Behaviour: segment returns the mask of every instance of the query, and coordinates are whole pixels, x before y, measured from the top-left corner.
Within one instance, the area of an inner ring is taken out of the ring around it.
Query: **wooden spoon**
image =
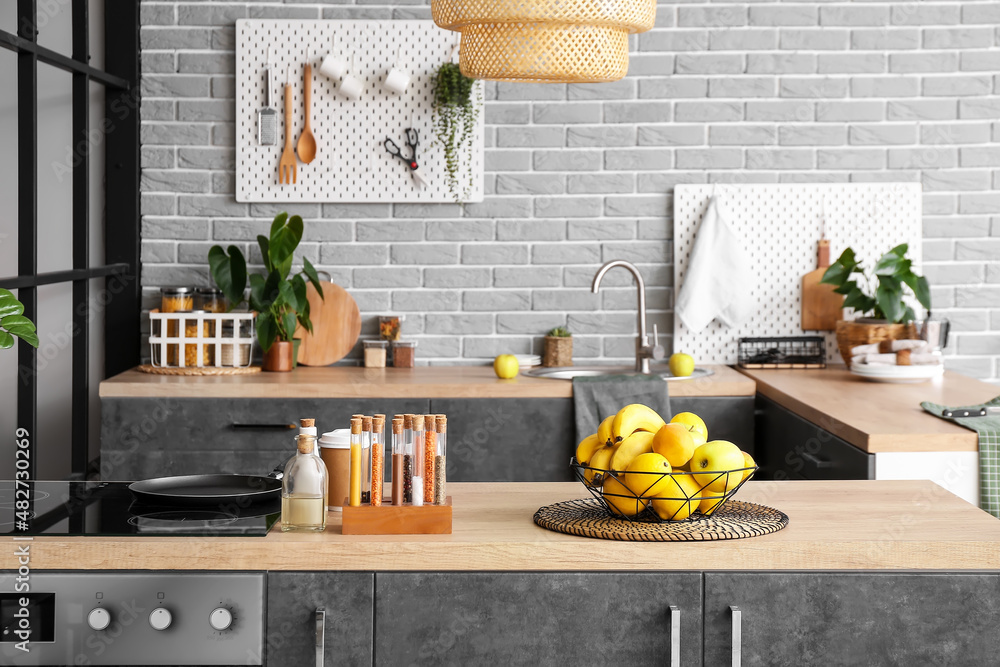
[[[299,138],[296,150],[299,160],[306,164],[310,163],[315,159],[317,148],[315,139],[311,131],[310,116],[311,118],[311,96],[312,74],[311,65],[307,64],[304,70],[304,105],[305,117],[304,128]]]

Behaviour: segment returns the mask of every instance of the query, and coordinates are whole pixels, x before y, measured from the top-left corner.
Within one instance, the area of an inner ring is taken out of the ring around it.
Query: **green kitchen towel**
[[[979,439],[980,493],[980,508],[1000,519],[1000,417],[944,418],[942,412],[950,407],[923,401],[920,405],[924,410],[936,416],[952,421],[978,433]],[[976,409],[982,407],[1000,407],[1000,395],[990,401],[979,405],[969,406],[957,406],[950,409]]]
[[[646,405],[659,413],[666,421],[670,418],[668,382],[659,375],[623,374],[587,377],[581,376],[573,378],[573,394],[577,442],[589,435],[595,433],[601,421],[608,416],[616,413],[621,408],[628,404],[639,403]]]

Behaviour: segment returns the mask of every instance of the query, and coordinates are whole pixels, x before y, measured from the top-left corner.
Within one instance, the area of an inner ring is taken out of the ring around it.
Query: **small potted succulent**
[[[543,362],[543,366],[549,367],[572,366],[573,344],[572,335],[566,327],[559,326],[554,328],[549,331],[545,338]]]
[[[28,318],[23,315],[24,305],[9,291],[0,287],[0,349],[7,349],[14,346],[15,338],[22,340],[37,349],[39,342],[35,326]]]
[[[918,318],[910,302],[914,299],[929,312],[931,306],[930,289],[925,277],[917,275],[912,269],[912,261],[906,257],[909,245],[901,244],[885,253],[869,271],[857,260],[854,250],[848,247],[823,275],[821,283],[835,286],[834,292],[845,296],[843,308],[852,308],[862,316],[852,321],[841,320],[837,322],[836,331],[838,346],[846,364],[850,365],[851,349],[858,345],[907,338],[915,338],[917,333],[914,321]]]
[[[245,258],[238,247],[230,245],[227,251],[217,244],[209,250],[209,262],[214,281],[230,302],[230,310],[245,302],[258,314],[256,320],[256,333],[263,352],[262,368],[267,371],[291,371],[294,364],[294,351],[293,336],[298,325],[312,333],[306,285],[308,280],[322,298],[323,292],[315,269],[308,259],[302,257],[303,269],[290,277],[294,252],[302,238],[304,226],[300,216],[282,213],[274,218],[268,236],[258,235],[257,240],[263,257],[265,273],[249,275],[249,294],[245,295],[248,278]]]

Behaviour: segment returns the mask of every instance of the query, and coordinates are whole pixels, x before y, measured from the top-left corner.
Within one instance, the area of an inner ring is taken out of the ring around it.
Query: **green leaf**
[[[6,332],[0,329],[0,349],[8,349],[13,347],[15,340],[13,336]]]
[[[20,338],[36,335],[34,325],[27,326],[21,325],[3,326],[3,328],[12,334]]]
[[[904,312],[904,308],[901,291],[893,290],[887,285],[880,283],[876,293],[877,305],[890,323],[896,323],[902,320]]]
[[[272,224],[272,233],[270,239],[270,257],[272,264],[276,267],[283,267],[287,261],[290,269],[290,260],[303,235],[304,225],[301,217],[296,215],[291,217],[286,224],[277,228]],[[283,271],[283,277],[287,275],[287,271]],[[274,220],[277,222],[280,216]]]
[[[9,330],[14,326],[23,326],[28,328],[32,331],[34,331],[36,327],[28,318],[21,315],[10,315],[0,319],[0,325]]]
[[[905,309],[903,319],[904,322],[916,320],[916,315],[914,311],[911,307],[907,306]]]
[[[904,257],[897,252],[901,246],[905,250],[906,245],[898,246],[882,255],[877,262],[873,270],[876,276],[893,275],[901,270]]]
[[[268,238],[262,235],[257,235],[257,241],[262,254],[264,265],[268,272],[270,273],[274,268],[270,261],[269,244]]]
[[[294,310],[298,311],[298,304],[297,297],[290,282],[282,280],[278,284],[280,299],[276,300],[276,305],[288,304]]]
[[[11,292],[5,289],[0,289],[0,318],[12,315],[21,315],[24,311],[24,306]]]
[[[254,311],[261,312],[267,309],[263,302],[265,279],[261,274],[253,274],[249,276],[250,288],[250,306]]]
[[[911,273],[904,278],[904,282],[910,287],[920,304],[929,311],[931,308],[931,295],[928,280],[924,277]]]
[[[277,335],[277,327],[270,311],[264,311],[259,314],[256,320],[257,337],[262,349],[265,353],[270,349],[274,342]]]
[[[898,293],[901,298],[902,292],[902,282],[896,277],[891,275],[879,276],[879,287],[884,286],[889,291],[893,293]]]
[[[875,305],[874,299],[864,294],[859,288],[856,287],[846,295],[843,305],[844,308],[850,308],[863,313],[871,312]]]
[[[301,313],[308,305],[306,282],[300,273],[291,279],[290,283],[295,296],[295,304],[294,308],[297,313]]]
[[[907,254],[908,250],[908,244],[903,243],[891,249],[888,254],[893,254],[903,258]]]
[[[12,329],[10,333],[15,335],[23,341],[36,348],[39,346],[39,340],[36,332],[32,330],[16,331]]]
[[[319,280],[317,271],[307,258],[303,257],[303,271],[321,298],[321,300],[325,300],[325,296]]]
[[[270,308],[275,303],[279,297],[279,283],[282,282],[280,275],[277,271],[272,271],[267,277],[263,285],[261,292],[261,298],[262,310]]]
[[[856,256],[852,248],[848,247],[842,253],[836,262],[853,273],[857,269],[858,263],[856,259]]]
[[[269,233],[269,237],[273,239],[278,230],[284,226],[286,221],[288,218],[288,212],[282,212],[275,216],[270,229]]]
[[[283,316],[283,320],[286,337],[285,340],[292,340],[296,329],[296,316],[294,312],[288,311]]]
[[[211,248],[208,255],[212,277],[218,287],[222,291],[233,306],[243,302],[247,279],[246,262],[241,250],[233,244],[228,247],[228,255],[220,246],[216,245]]]
[[[850,278],[851,272],[842,265],[838,263],[833,263],[824,273],[820,281],[822,284],[841,285]]]

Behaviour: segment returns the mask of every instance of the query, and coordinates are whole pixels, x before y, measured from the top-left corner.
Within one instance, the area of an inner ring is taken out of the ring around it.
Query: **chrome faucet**
[[[638,335],[636,339],[636,369],[637,373],[650,374],[649,364],[650,360],[662,360],[666,354],[664,348],[658,344],[658,333],[656,325],[653,326],[653,344],[650,345],[646,330],[646,310],[644,281],[637,267],[627,261],[621,260],[616,260],[604,264],[599,270],[592,281],[592,293],[598,293],[602,279],[609,270],[616,267],[621,267],[631,272],[636,282],[638,293]]]

